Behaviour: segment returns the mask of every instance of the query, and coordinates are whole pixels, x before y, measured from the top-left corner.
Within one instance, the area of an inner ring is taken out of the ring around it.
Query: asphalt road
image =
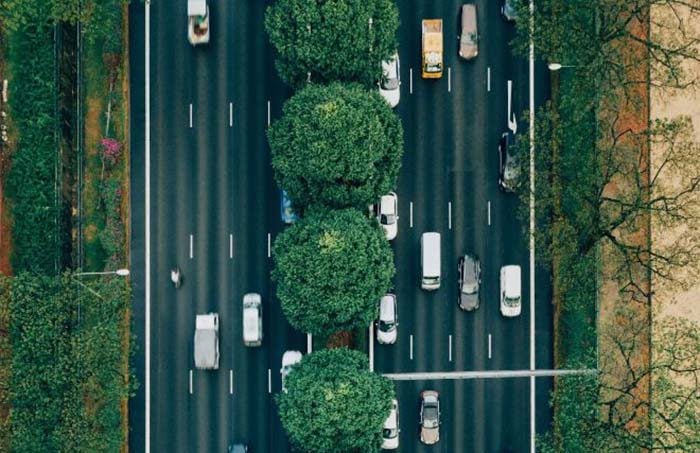
[[[305,335],[291,329],[281,313],[269,277],[271,263],[266,246],[281,229],[278,191],[274,184],[264,132],[269,118],[276,119],[289,93],[275,75],[271,51],[261,22],[267,1],[210,1],[212,40],[208,46],[192,48],[186,38],[186,0],[177,0],[175,7],[164,2],[150,2],[150,134],[151,264],[150,281],[151,451],[222,452],[234,441],[248,441],[256,453],[289,451],[268,386],[268,372],[272,393],[279,391],[279,364],[284,349],[306,350]],[[458,1],[398,1],[400,9],[401,101],[397,109],[405,129],[405,153],[398,185],[400,220],[398,237],[393,244],[397,266],[395,285],[399,302],[399,339],[396,345],[375,347],[375,368],[382,372],[512,369],[529,368],[529,265],[523,226],[516,214],[518,201],[497,188],[497,139],[506,127],[506,80],[514,80],[513,111],[520,112],[527,107],[527,61],[512,57],[507,45],[514,28],[500,18],[498,2],[479,1],[480,56],[470,63],[457,58]],[[401,451],[495,452],[508,445],[516,452],[527,451],[529,439],[529,380],[504,379],[457,382],[397,382],[401,413]],[[139,345],[135,360],[140,388],[131,403],[130,451],[144,451],[145,425],[145,205],[144,18],[142,5],[131,5],[132,169],[132,260],[135,308],[134,321]],[[192,340],[196,313],[219,312],[221,327],[221,360],[218,372],[194,370]],[[439,81],[420,80],[420,19],[442,16],[445,27],[445,76]],[[476,313],[463,313],[457,308],[456,257],[466,252],[477,253],[482,259],[484,300]],[[443,403],[442,439],[436,447],[424,450],[417,437],[418,392],[426,388],[440,389]],[[428,294],[419,288],[419,235],[426,231],[442,232],[443,284],[439,291]],[[498,312],[498,269],[505,264],[520,264],[523,269],[523,312],[518,319],[504,320]],[[538,269],[536,325],[537,367],[551,368],[551,311],[545,273]],[[259,292],[263,296],[265,336],[261,349],[244,348],[241,337],[241,298],[245,292]],[[544,431],[551,417],[547,405],[548,380],[541,380],[537,389],[537,430]],[[182,269],[185,283],[177,292],[169,282],[169,269],[178,264]],[[538,65],[538,104],[544,97],[544,73]],[[413,71],[413,93],[409,92],[411,67]],[[413,335],[413,359],[409,346]]]

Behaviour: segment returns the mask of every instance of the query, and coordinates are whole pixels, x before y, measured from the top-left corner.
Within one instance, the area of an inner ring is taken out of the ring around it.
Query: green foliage
[[[376,316],[378,302],[391,286],[391,279],[395,272],[392,252],[377,221],[368,219],[362,212],[352,209],[336,211],[313,211],[279,235],[274,244],[273,254],[275,265],[272,276],[277,285],[277,295],[281,302],[283,311],[292,326],[301,331],[324,336],[340,331],[369,326]]]
[[[11,397],[11,452],[53,451],[58,452],[119,452],[122,445],[122,418],[120,405],[129,392],[124,362],[129,352],[124,350],[124,318],[130,295],[127,284],[122,279],[108,278],[82,284],[90,284],[90,290],[80,284],[73,275],[64,275],[61,279],[21,274],[9,283],[5,280],[3,297],[10,297],[10,336],[12,347],[12,370],[9,390]]]
[[[297,206],[304,206],[320,203],[337,208],[353,206],[363,209],[395,187],[403,151],[403,133],[400,121],[385,101],[375,92],[369,92],[356,85],[332,84],[328,86],[310,85],[297,93],[284,104],[282,118],[274,123],[267,132],[272,154],[272,164],[278,184],[286,190]]]
[[[333,81],[358,81],[369,87],[375,84],[381,76],[381,61],[389,58],[397,49],[396,34],[399,23],[398,10],[393,0],[278,0],[266,10],[265,27],[271,42],[277,53],[276,67],[282,79],[291,86],[298,87],[306,82],[308,72],[313,83],[325,83]]]
[[[381,444],[382,427],[391,410],[391,400],[395,397],[393,384],[387,379],[368,370],[368,357],[359,351],[343,349],[319,350],[304,357],[300,363],[293,368],[286,381],[287,392],[280,393],[277,397],[281,422],[289,437],[291,443],[300,450],[311,453],[362,453],[379,451]]]

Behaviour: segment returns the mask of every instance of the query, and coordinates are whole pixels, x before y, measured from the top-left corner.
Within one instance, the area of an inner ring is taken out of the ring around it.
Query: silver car
[[[459,296],[458,303],[460,308],[466,311],[470,311],[478,309],[480,304],[480,293],[481,273],[480,262],[475,256],[469,255],[460,257],[458,266],[459,284]]]
[[[439,392],[431,390],[421,391],[420,420],[419,418],[420,428],[420,438],[421,442],[427,445],[431,445],[436,444],[439,440],[440,411]]]
[[[243,296],[243,340],[245,345],[253,347],[261,345],[263,337],[262,306],[260,294],[254,293],[248,293]]]
[[[396,294],[388,293],[380,300],[379,314],[379,318],[376,323],[376,331],[377,341],[381,344],[395,344],[397,337],[398,320],[397,317],[397,303]]]

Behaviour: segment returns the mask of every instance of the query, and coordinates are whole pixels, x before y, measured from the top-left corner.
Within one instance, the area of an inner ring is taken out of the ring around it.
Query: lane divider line
[[[194,243],[193,234],[190,234],[189,237],[189,258],[192,259],[194,258]]]
[[[410,348],[409,357],[412,362],[413,358],[413,334],[410,334],[409,340],[410,346]]]
[[[374,325],[370,324],[369,329],[369,367],[370,371],[374,372],[374,331],[373,326]]]
[[[487,218],[488,226],[491,226],[491,203],[492,202],[488,201],[487,206]]]
[[[229,127],[232,127],[233,125],[233,103],[231,102],[229,102]]]
[[[409,93],[412,94],[413,94],[413,70],[414,69],[410,68],[409,73]]]
[[[233,372],[232,368],[229,372],[229,394],[232,395],[233,395]]]
[[[267,235],[267,257],[270,258],[271,256],[271,235],[269,232]]]
[[[413,204],[412,200],[409,204],[410,213],[409,217],[410,223],[410,228],[413,228]]]
[[[193,128],[193,106],[191,102],[189,105],[189,128]]]
[[[451,92],[451,67],[448,67],[448,92]]]
[[[271,111],[270,100],[268,100],[267,103],[267,126],[269,126],[271,121]]]
[[[448,229],[451,230],[452,228],[452,205],[451,201],[449,202],[448,203]]]
[[[271,370],[269,367],[268,369],[268,394],[272,393],[271,372]]]
[[[451,362],[452,362],[452,337],[451,333],[448,337],[448,361]]]
[[[191,368],[189,371],[189,394],[192,395],[193,393],[193,371]]]
[[[312,335],[309,333],[307,333],[307,354],[310,354],[312,351]]]
[[[488,334],[488,358],[491,359],[492,357],[492,335],[490,334]]]
[[[233,234],[229,234],[229,258],[232,259],[233,257]]]
[[[491,90],[491,71],[490,67],[491,66],[487,67],[487,92],[490,92]]]

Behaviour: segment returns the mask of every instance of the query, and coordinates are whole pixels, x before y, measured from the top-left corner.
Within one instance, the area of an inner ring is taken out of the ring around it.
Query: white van
[[[501,267],[500,275],[500,311],[504,317],[515,317],[520,315],[522,302],[521,291],[521,267],[518,265],[509,265]]]
[[[421,288],[427,290],[436,290],[440,288],[441,272],[441,249],[440,234],[436,232],[427,232],[422,234],[421,239],[421,267],[422,273],[421,284]]]

